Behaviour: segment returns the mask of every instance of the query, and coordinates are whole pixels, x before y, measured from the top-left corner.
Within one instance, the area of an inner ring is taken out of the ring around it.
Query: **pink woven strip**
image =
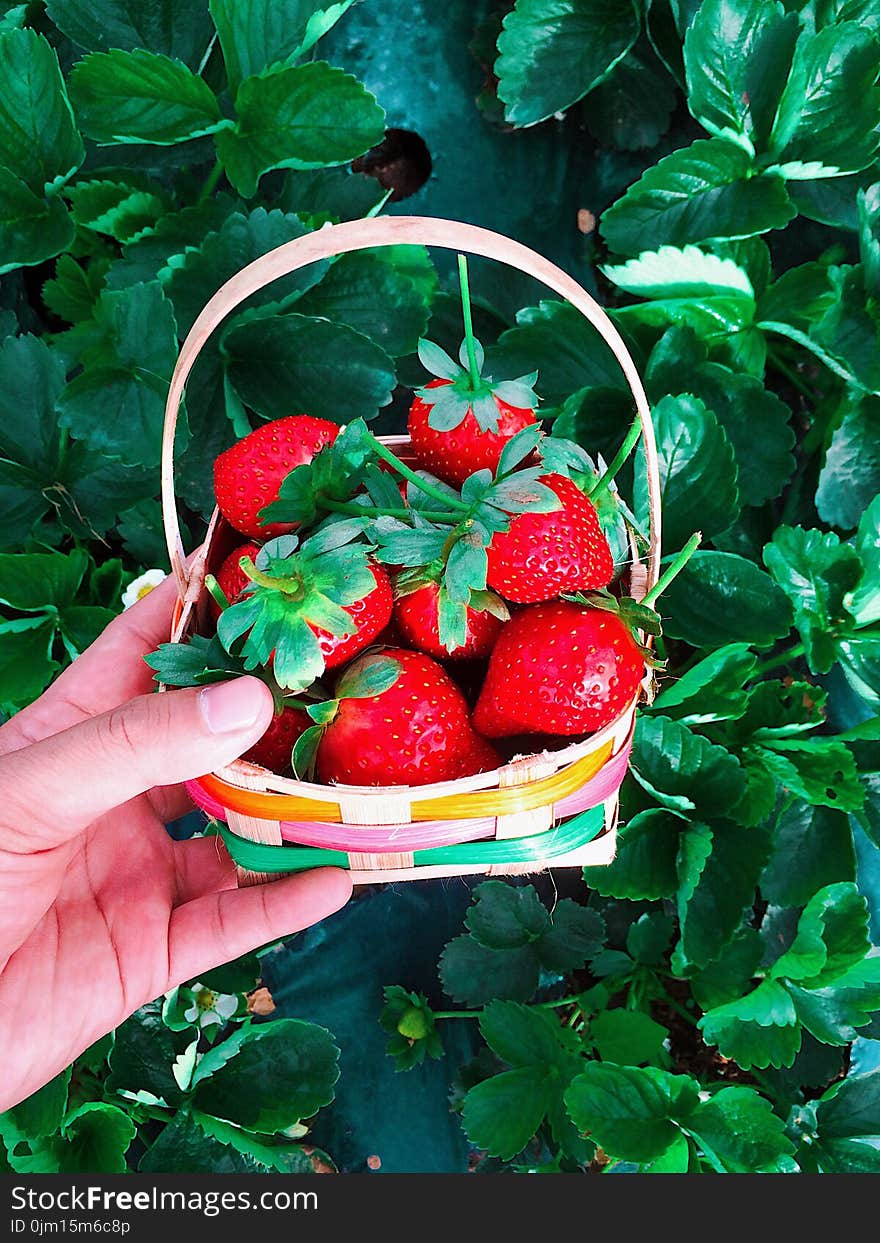
[[[347,824],[323,824],[311,822],[281,822],[281,835],[284,840],[302,845],[347,851],[373,852],[405,847],[409,851],[484,839],[494,836],[495,822],[493,816],[478,819],[427,822],[383,828],[368,828]],[[602,768],[600,772],[578,791],[555,804],[555,817],[561,819],[598,805],[611,796],[621,784],[629,762],[630,742]],[[195,804],[208,814],[219,819],[225,819],[225,809],[203,789],[198,781],[189,781],[187,789]]]

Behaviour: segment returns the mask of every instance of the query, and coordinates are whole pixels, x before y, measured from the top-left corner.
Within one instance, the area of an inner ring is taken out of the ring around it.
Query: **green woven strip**
[[[442,866],[489,866],[494,864],[551,860],[591,841],[601,832],[604,822],[603,807],[599,806],[576,816],[563,825],[527,837],[484,841],[452,846],[435,847],[413,853],[415,867]],[[254,872],[294,873],[322,866],[335,866],[349,870],[349,857],[346,852],[313,847],[286,845],[279,846],[250,841],[233,833],[221,822],[219,830],[232,858],[238,866]]]

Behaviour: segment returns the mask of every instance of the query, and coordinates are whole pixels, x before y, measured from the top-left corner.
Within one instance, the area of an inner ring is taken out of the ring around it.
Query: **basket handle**
[[[467,252],[512,266],[537,279],[576,308],[596,330],[614,354],[630,387],[641,423],[648,477],[649,511],[648,590],[658,579],[661,536],[660,485],[655,436],[648,402],[638,371],[621,337],[605,311],[572,277],[535,251],[514,240],[484,228],[452,220],[414,216],[386,216],[328,225],[284,244],[253,261],[224,284],[204,306],[183,343],[171,380],[166,405],[163,435],[161,479],[164,527],[171,565],[183,600],[189,585],[177,511],[174,484],[174,448],[176,424],[187,378],[205,342],[228,314],[261,288],[314,262],[353,251],[385,245],[416,244]]]

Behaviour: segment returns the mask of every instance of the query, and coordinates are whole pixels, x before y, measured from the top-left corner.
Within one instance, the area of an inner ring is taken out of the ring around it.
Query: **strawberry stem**
[[[467,260],[466,256],[459,254],[458,263],[465,339],[472,392],[476,393],[482,390],[482,379],[476,355],[470,299]]]
[[[413,511],[409,509],[383,509],[346,502],[333,501],[320,494],[318,496],[321,508],[331,511],[360,517],[375,518],[386,516],[404,520],[411,519],[414,511],[431,522],[435,522],[447,525],[454,525],[460,521],[460,513],[455,513],[425,510]]]
[[[620,449],[604,472],[590,489],[587,494],[594,504],[596,500],[610,485],[619,471],[634,449],[641,435],[641,420],[637,416],[629,428],[625,439]]]
[[[690,538],[682,549],[668,566],[653,589],[645,595],[641,603],[650,608],[658,598],[685,566],[700,544],[702,537],[700,532],[696,532]]]
[[[224,611],[230,607],[230,602],[215,576],[211,573],[207,573],[204,580],[206,588],[221,610]]]
[[[469,508],[468,504],[451,496],[422,478],[419,474],[403,463],[397,456],[369,432],[367,437],[378,457],[385,461],[398,473],[421,490],[425,494],[445,505],[451,506],[456,509],[465,510]]]

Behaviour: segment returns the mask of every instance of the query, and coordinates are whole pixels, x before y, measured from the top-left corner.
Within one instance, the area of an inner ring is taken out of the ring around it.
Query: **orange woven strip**
[[[614,740],[609,740],[602,748],[556,773],[520,787],[497,788],[417,801],[413,805],[413,822],[464,819],[529,810],[559,801],[578,790],[600,771],[612,754]],[[259,819],[282,820],[310,820],[317,823],[340,823],[341,815],[338,804],[289,795],[243,790],[211,774],[200,778],[200,783],[211,796],[230,810]]]

